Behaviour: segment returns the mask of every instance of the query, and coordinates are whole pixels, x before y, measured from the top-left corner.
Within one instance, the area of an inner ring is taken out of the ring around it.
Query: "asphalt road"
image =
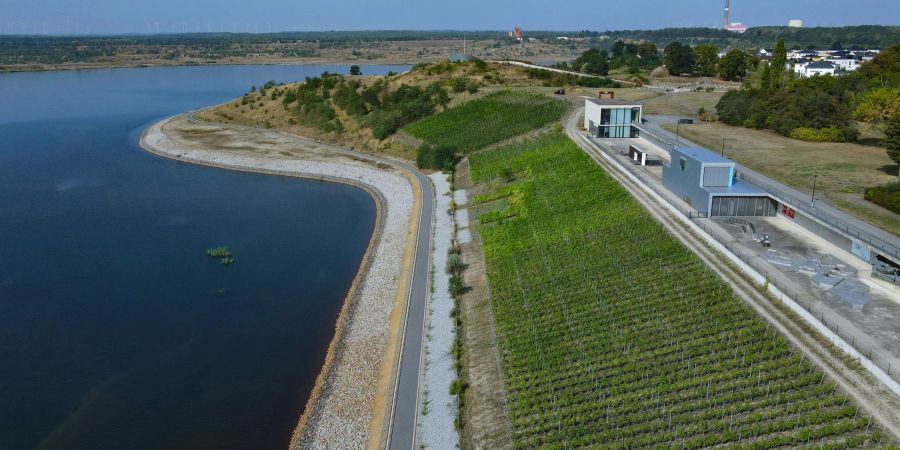
[[[406,450],[415,448],[415,436],[419,402],[419,379],[424,340],[425,307],[430,281],[431,242],[434,219],[434,188],[429,179],[415,168],[405,163],[315,141],[319,145],[329,148],[337,153],[349,154],[359,158],[380,162],[399,168],[413,175],[418,182],[421,192],[421,205],[415,242],[416,246],[412,263],[413,269],[409,291],[407,311],[404,319],[400,361],[395,390],[392,399],[393,404],[388,438],[388,448]],[[197,123],[206,123],[194,118],[195,110],[185,114],[187,120]],[[291,136],[299,141],[313,141],[300,136]],[[252,127],[228,125],[223,126],[247,129]]]

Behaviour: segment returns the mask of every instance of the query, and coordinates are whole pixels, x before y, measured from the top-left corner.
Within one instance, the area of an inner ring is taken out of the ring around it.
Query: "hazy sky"
[[[0,0],[0,34],[85,33],[139,33],[197,31],[251,31],[415,29],[504,30],[519,24],[523,29],[560,30],[580,30],[645,29],[688,26],[718,26],[721,22],[725,0],[455,0],[120,0]],[[732,21],[741,21],[748,25],[783,25],[793,18],[803,19],[807,26],[825,26],[863,24],[900,24],[900,0],[732,0]]]

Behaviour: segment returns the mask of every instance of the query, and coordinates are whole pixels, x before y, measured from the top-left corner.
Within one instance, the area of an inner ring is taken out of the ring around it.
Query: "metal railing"
[[[900,249],[877,238],[836,218],[815,207],[813,203],[797,197],[758,177],[738,171],[737,177],[766,191],[784,201],[790,203],[792,207],[823,222],[830,227],[843,234],[866,244],[885,255],[896,259],[900,253]]]
[[[768,192],[782,201],[790,203],[793,208],[800,211],[821,221],[838,232],[868,245],[884,255],[896,259],[900,258],[900,248],[899,248],[846,223],[819,209],[811,202],[797,197],[780,188],[768,181],[742,171],[738,171],[737,176],[740,180],[745,181]],[[665,139],[643,127],[638,127],[641,137],[646,139],[666,150],[683,146],[681,142]]]
[[[719,243],[765,278],[766,282],[774,286],[797,304],[801,306],[828,329],[861,354],[865,356],[894,380],[900,382],[900,368],[892,365],[891,360],[895,358],[888,352],[880,351],[875,348],[861,345],[852,334],[846,332],[846,327],[842,333],[838,324],[834,321],[829,322],[823,310],[816,310],[815,306],[820,300],[798,288],[789,287],[781,278],[786,275],[761,264],[759,255],[745,252],[735,246],[730,236],[726,235],[710,225],[705,221],[692,221]]]

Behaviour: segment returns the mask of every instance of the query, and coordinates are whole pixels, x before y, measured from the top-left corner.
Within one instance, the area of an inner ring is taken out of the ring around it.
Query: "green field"
[[[481,226],[491,304],[497,333],[515,448],[710,448],[766,448],[810,446],[817,448],[863,448],[880,446],[881,432],[829,381],[740,301],[728,286],[645,212],[633,198],[561,133],[550,133],[527,143],[506,146],[469,156],[471,177],[483,191],[473,199],[474,207],[487,212]]]
[[[408,125],[403,129],[408,133],[427,142],[439,145],[443,144],[455,146],[459,152],[468,153],[484,147],[510,138],[559,120],[568,108],[567,103],[543,95],[523,92],[501,91],[447,110]]]

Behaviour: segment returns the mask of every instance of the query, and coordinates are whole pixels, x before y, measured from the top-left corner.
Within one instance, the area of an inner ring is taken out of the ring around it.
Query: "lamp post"
[[[813,185],[811,197],[811,207],[814,207],[815,199],[816,184],[817,178],[817,174],[814,174],[813,183]]]
[[[679,130],[680,122],[678,123],[676,123],[676,142],[680,141],[679,140]]]

